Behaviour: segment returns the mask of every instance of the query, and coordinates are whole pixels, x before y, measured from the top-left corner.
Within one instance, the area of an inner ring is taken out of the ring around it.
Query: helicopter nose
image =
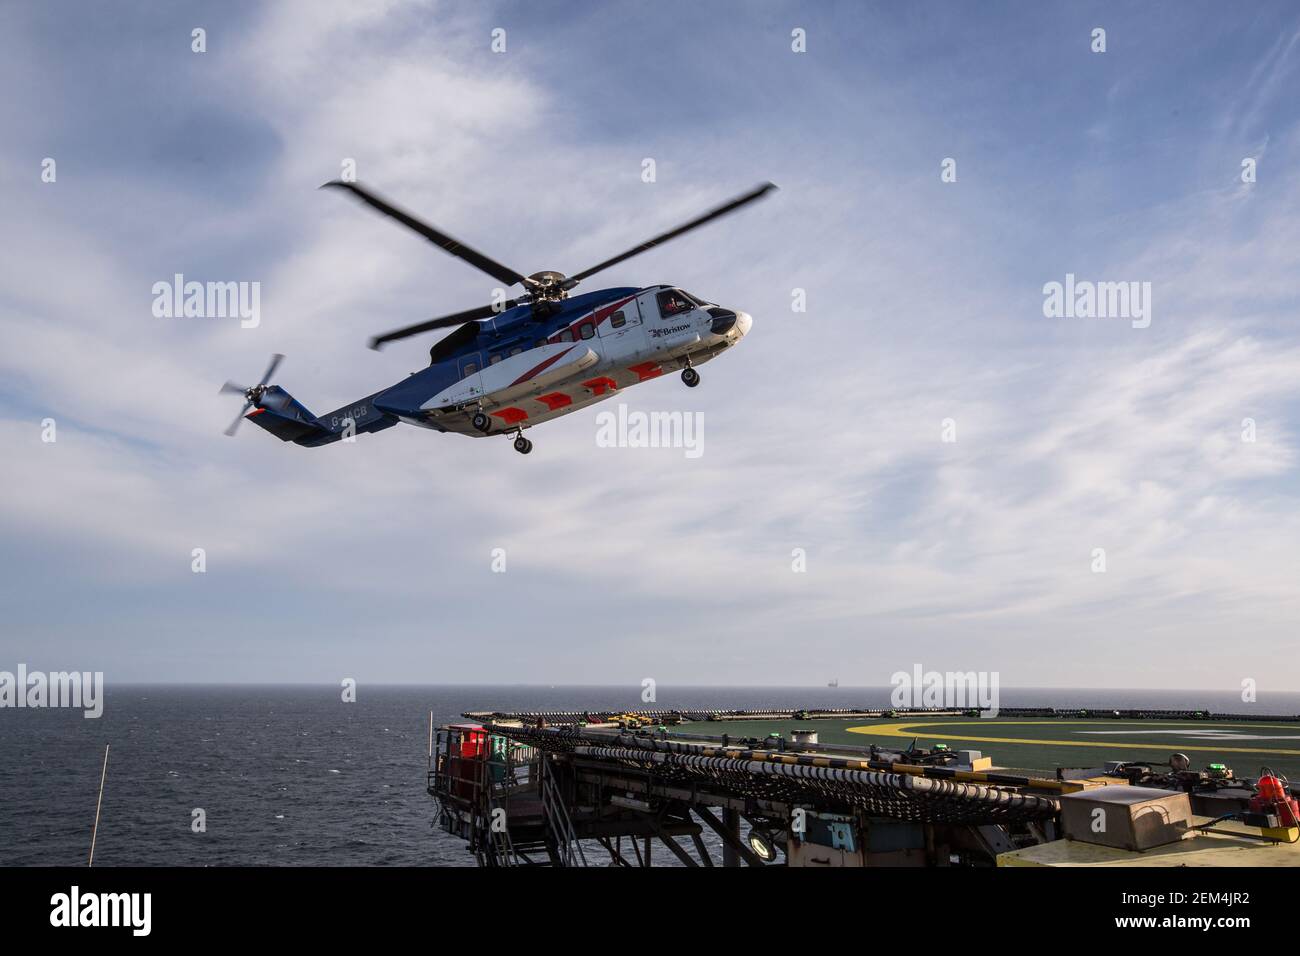
[[[746,313],[718,307],[710,307],[708,312],[712,319],[711,324],[711,330],[714,335],[723,336],[733,336],[737,339],[744,336],[749,330],[752,324],[752,317]]]

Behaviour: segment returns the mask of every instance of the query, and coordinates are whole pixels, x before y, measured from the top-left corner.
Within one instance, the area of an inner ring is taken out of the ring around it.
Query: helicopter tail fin
[[[331,433],[312,413],[289,393],[278,386],[270,386],[264,391],[258,407],[245,416],[255,424],[284,441],[291,441],[303,444],[314,444],[316,440],[327,436]]]

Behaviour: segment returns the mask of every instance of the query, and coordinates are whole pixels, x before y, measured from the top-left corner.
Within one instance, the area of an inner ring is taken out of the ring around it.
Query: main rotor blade
[[[434,329],[455,325],[460,325],[470,321],[491,317],[520,304],[520,300],[507,300],[499,308],[489,305],[446,316],[433,319],[389,332],[371,339],[369,344],[372,349],[379,349],[383,344]]]
[[[368,190],[354,183],[337,180],[325,183],[321,188],[332,187],[346,189],[367,204],[423,236],[445,251],[467,262],[501,282],[511,285],[517,283],[529,286],[530,282],[525,276],[501,264],[387,202]]]
[[[224,394],[228,393],[245,395],[248,391],[248,387],[242,386],[228,380],[219,390],[219,394]]]
[[[274,353],[271,358],[270,363],[258,384],[261,385],[266,385],[285,356],[278,353]]]
[[[766,182],[752,190],[672,230],[649,240],[617,256],[567,278],[564,284],[565,289],[571,288],[585,278],[679,236],[691,230],[736,210],[778,188],[772,182]]]
[[[246,402],[242,410],[232,423],[223,433],[229,437],[234,435],[248,410],[252,407],[253,402]]]

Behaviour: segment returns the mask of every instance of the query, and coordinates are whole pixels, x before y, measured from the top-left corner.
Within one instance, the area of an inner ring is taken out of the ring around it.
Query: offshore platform
[[[480,866],[651,866],[655,860],[688,867],[785,865],[804,867],[926,866],[1300,866],[1300,804],[1285,775],[1264,767],[1257,778],[1240,778],[1222,762],[1198,767],[1182,752],[1045,771],[999,768],[980,750],[936,743],[929,747],[887,742],[916,728],[940,738],[978,740],[979,711],[633,711],[622,713],[465,713],[466,722],[430,728],[427,791],[436,800],[440,828],[464,841]],[[1198,712],[1003,710],[1003,722],[1056,732],[1066,725],[1148,726],[1168,736],[1168,725],[1187,726],[1188,751],[1262,752],[1282,758],[1296,751],[1231,746],[1231,728],[1259,718]],[[819,733],[837,729],[882,736],[883,743],[819,743]],[[1271,717],[1272,724],[1294,732],[1300,717]],[[1125,748],[1139,745],[1088,740],[1076,746]],[[1001,737],[1009,745],[1054,742]],[[1118,731],[1085,729],[1084,734],[1112,734]]]

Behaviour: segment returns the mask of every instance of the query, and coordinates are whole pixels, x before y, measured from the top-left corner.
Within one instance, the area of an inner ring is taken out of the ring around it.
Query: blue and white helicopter
[[[282,388],[268,384],[283,357],[276,354],[258,384],[249,387],[227,382],[220,392],[243,395],[246,404],[225,434],[232,436],[245,416],[281,439],[312,448],[401,423],[469,436],[514,435],[514,449],[526,455],[533,447],[524,430],[613,396],[619,390],[680,368],[683,382],[693,388],[701,381],[696,368],[739,342],[751,328],[751,315],[712,304],[671,285],[615,288],[571,296],[570,292],[584,279],[763,197],[777,187],[768,182],[682,225],[572,276],[547,270],[524,276],[396,207],[356,183],[333,181],[322,186],[342,189],[504,284],[523,286],[523,296],[408,326],[371,339],[371,348],[430,330],[459,326],[430,349],[430,365],[394,385],[322,416],[314,415]]]

